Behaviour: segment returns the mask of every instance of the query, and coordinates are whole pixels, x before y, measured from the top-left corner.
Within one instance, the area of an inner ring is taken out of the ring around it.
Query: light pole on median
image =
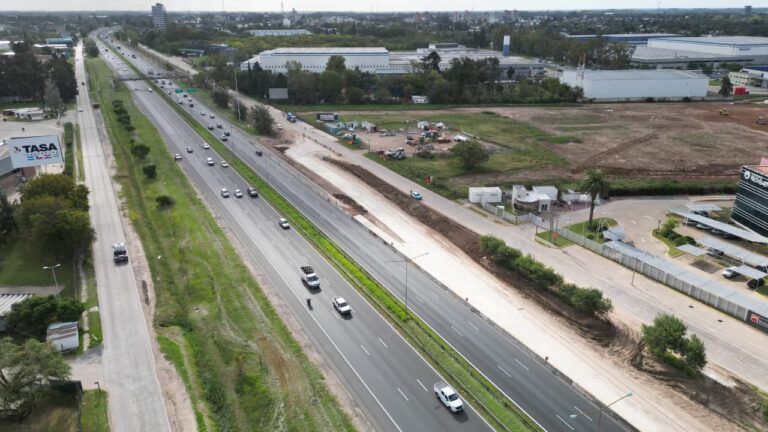
[[[413,262],[416,259],[425,256],[429,254],[429,252],[426,252],[419,255],[410,258],[406,258],[402,260],[396,260],[384,261],[390,263],[404,263],[405,267],[405,304],[406,314],[410,313],[409,312],[408,303],[408,264]]]
[[[53,275],[55,286],[56,291],[58,296],[58,286],[55,271],[56,268],[60,267],[60,263],[53,266],[42,266],[43,270],[51,270]]]
[[[570,417],[571,419],[575,419],[581,416],[588,416],[589,414],[593,414],[599,412],[597,427],[597,432],[601,431],[600,430],[602,417],[605,409],[617,403],[626,398],[633,396],[633,392],[629,392],[611,403],[602,407],[598,410],[586,413],[580,411],[578,414],[571,414]]]

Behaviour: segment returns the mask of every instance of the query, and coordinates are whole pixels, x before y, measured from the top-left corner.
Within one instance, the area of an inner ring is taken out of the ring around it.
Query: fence
[[[514,224],[518,224],[526,222],[532,222],[536,220],[541,221],[541,218],[531,213],[527,213],[522,215],[518,215],[508,212],[502,207],[496,206],[498,205],[482,202],[481,203],[482,208],[492,214],[506,221]]]
[[[688,271],[678,266],[653,255],[622,242],[612,241],[602,244],[578,234],[566,228],[560,228],[556,231],[563,237],[592,251],[621,264],[626,267],[726,313],[738,318],[763,331],[768,332],[768,327],[762,324],[768,314],[768,303],[747,296],[729,287],[724,286],[710,279]],[[543,228],[548,229],[547,225],[536,223]]]

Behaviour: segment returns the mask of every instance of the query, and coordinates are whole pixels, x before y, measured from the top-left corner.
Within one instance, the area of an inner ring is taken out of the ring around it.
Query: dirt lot
[[[754,164],[768,154],[768,125],[758,125],[754,122],[760,114],[768,117],[768,105],[703,103],[674,104],[670,103],[648,103],[644,104],[599,104],[574,107],[525,107],[465,108],[443,111],[361,112],[340,112],[341,117],[347,120],[371,120],[387,129],[398,131],[398,135],[391,137],[360,133],[363,140],[372,139],[372,150],[405,147],[407,151],[414,149],[404,144],[404,133],[415,129],[415,120],[438,120],[445,116],[447,125],[453,128],[457,114],[477,115],[483,113],[493,112],[512,120],[507,134],[495,123],[493,128],[476,123],[465,127],[464,132],[476,135],[484,142],[507,148],[510,153],[497,155],[478,173],[462,175],[458,183],[507,183],[524,179],[531,180],[580,179],[585,169],[593,166],[603,168],[610,174],[623,177],[689,180],[701,179],[724,180],[735,179],[740,167],[745,164]],[[445,178],[457,176],[456,169],[437,173]],[[719,109],[726,106],[729,116],[720,116]]]

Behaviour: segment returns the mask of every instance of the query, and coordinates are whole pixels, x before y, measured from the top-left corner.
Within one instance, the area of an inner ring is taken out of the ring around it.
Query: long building
[[[572,87],[582,87],[585,98],[606,101],[621,101],[644,100],[650,98],[661,100],[680,100],[684,98],[700,99],[706,96],[708,88],[708,78],[701,74],[689,71],[673,70],[629,70],[607,71],[577,70],[565,70],[559,81]]]
[[[741,176],[737,189],[736,197],[731,219],[744,227],[764,236],[768,236],[768,166],[743,166]]]
[[[737,86],[756,87],[768,88],[768,66],[752,66],[743,68],[740,72],[730,72],[728,75],[732,83]]]
[[[593,34],[571,35],[564,34],[564,38],[579,41],[586,41],[598,38],[599,37],[608,42],[615,43],[625,43],[631,45],[643,45],[647,44],[649,40],[663,38],[667,38],[678,37],[678,34],[666,33],[626,33],[624,34],[607,34],[601,35]]]
[[[413,71],[413,62],[418,63],[431,52],[437,52],[441,59],[439,66],[442,71],[450,67],[450,62],[456,58],[469,58],[475,60],[494,58],[499,60],[500,80],[523,76],[530,76],[543,73],[544,64],[519,57],[504,56],[499,51],[469,49],[457,44],[433,44],[428,47],[412,51],[401,51],[391,52],[382,47],[368,47],[364,48],[354,47],[298,48],[278,48],[262,52],[245,62],[241,63],[241,69],[246,70],[258,63],[261,68],[276,73],[286,73],[288,63],[293,62],[299,63],[303,70],[319,73],[323,72],[330,57],[336,55],[344,57],[346,67],[378,75],[402,75]]]
[[[634,50],[631,60],[632,64],[638,66],[667,67],[665,68],[685,67],[690,63],[706,63],[716,67],[723,63],[735,63],[745,65],[764,64],[768,63],[768,38],[764,37],[732,36],[723,36],[721,37],[681,37],[649,39],[647,46],[639,46]]]

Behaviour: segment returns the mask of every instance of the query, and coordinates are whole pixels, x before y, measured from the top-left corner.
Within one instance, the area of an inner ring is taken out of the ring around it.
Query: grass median
[[[327,388],[317,367],[311,363],[278,315],[202,201],[192,192],[191,186],[152,124],[136,107],[124,86],[120,84],[118,93],[108,90],[91,93],[94,100],[100,102],[117,163],[116,179],[121,185],[129,216],[142,241],[148,260],[157,301],[155,318],[161,348],[178,369],[192,398],[199,430],[265,430],[338,431],[353,430],[350,419]],[[100,89],[111,89],[112,73],[101,59],[88,59],[86,64],[92,81],[98,81]],[[112,101],[121,100],[135,130],[128,132],[112,110]],[[139,144],[149,147],[149,153],[143,160],[131,154],[131,148]],[[147,180],[141,168],[149,164],[156,165],[157,179]],[[155,199],[160,196],[170,196],[174,202],[170,208],[160,209]]]
[[[482,415],[498,430],[522,431],[539,430],[538,426],[520,410],[496,387],[418,317],[406,314],[405,307],[393,294],[378,283],[317,228],[306,219],[299,211],[241,160],[233,156],[231,149],[219,140],[163,92],[159,92],[172,108],[202,137],[221,155],[228,159],[231,165],[249,184],[258,188],[262,198],[266,200],[291,222],[293,227],[312,243],[340,272],[359,291],[391,322],[395,324],[398,329],[463,395],[477,407]]]

